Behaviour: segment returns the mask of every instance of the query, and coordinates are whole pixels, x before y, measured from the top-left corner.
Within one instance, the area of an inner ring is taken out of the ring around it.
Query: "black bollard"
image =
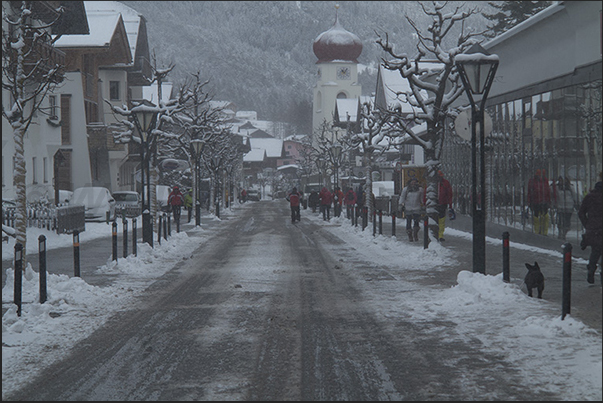
[[[563,270],[562,293],[562,321],[566,315],[570,313],[571,307],[571,269],[572,247],[571,243],[566,243],[562,245],[563,253]]]
[[[128,224],[124,214],[122,223],[123,227],[123,257],[126,258],[128,254]]]
[[[14,267],[15,271],[14,276],[14,302],[17,306],[17,315],[21,317],[22,301],[22,271],[23,247],[21,243],[17,242],[14,248]]]
[[[376,217],[376,210],[373,210],[373,218],[372,216],[373,222],[373,236],[377,235],[376,234],[376,228],[377,224]]]
[[[39,300],[42,305],[47,299],[47,287],[46,264],[46,238],[44,235],[40,235],[39,238],[39,293],[40,295]]]
[[[358,218],[360,215],[359,205],[354,208],[354,216],[353,218],[355,227],[359,226],[358,225]]]
[[[509,232],[506,231],[502,233],[503,239],[503,266],[502,270],[503,276],[503,282],[510,283],[510,270],[509,247]]]
[[[165,212],[163,215],[159,214],[158,231],[158,243],[161,244],[161,235],[164,219],[165,221]]]
[[[382,210],[379,210],[379,234],[381,235],[383,234],[382,227]]]
[[[363,232],[364,230],[368,225],[368,208],[366,207],[362,207],[362,228]]]
[[[392,215],[392,236],[396,236],[396,215],[395,211],[393,211],[391,217]]]
[[[132,248],[134,256],[137,256],[137,220],[135,216],[132,220],[132,234],[133,239]]]
[[[73,233],[73,237],[74,259],[74,276],[76,277],[80,277],[80,263],[79,242],[79,231],[75,230]]]
[[[118,260],[117,252],[118,254],[117,247],[117,225],[116,221],[113,221],[112,226],[112,258],[113,262]]]
[[[427,249],[430,241],[428,231],[428,224],[429,216],[427,215],[425,215],[424,220],[424,249]]]
[[[171,217],[168,213],[164,219],[164,239],[166,240],[168,239],[168,235],[171,236]]]

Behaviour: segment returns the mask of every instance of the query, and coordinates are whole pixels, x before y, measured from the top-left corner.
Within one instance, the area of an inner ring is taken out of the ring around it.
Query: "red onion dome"
[[[337,16],[335,24],[328,30],[320,34],[315,40],[313,44],[313,50],[315,54],[319,59],[317,63],[337,60],[350,61],[358,64],[357,58],[360,56],[363,47],[361,41],[356,35],[346,30],[340,25]]]

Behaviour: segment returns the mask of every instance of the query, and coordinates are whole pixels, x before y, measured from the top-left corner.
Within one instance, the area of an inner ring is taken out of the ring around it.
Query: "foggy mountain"
[[[312,50],[312,45],[317,36],[333,26],[336,14],[335,1],[122,1],[146,17],[151,53],[155,53],[160,68],[174,63],[175,67],[168,79],[177,85],[198,70],[204,79],[210,81],[207,87],[215,100],[226,100],[234,102],[239,110],[256,110],[259,119],[289,122],[295,125],[299,133],[311,133],[311,106],[317,59]],[[358,63],[374,68],[365,70],[358,76],[365,96],[375,91],[377,65],[385,54],[375,42],[377,38],[375,31],[388,34],[397,51],[415,55],[416,39],[412,28],[405,18],[406,13],[425,30],[429,21],[417,2],[389,1],[341,1],[338,12],[340,24],[347,30],[357,35],[363,43],[363,50]],[[475,24],[474,30],[481,31],[488,21],[476,14],[470,21]],[[450,2],[481,8],[490,9],[487,2]],[[453,34],[448,37],[453,45],[458,36]],[[450,6],[447,11],[451,12],[455,9]]]

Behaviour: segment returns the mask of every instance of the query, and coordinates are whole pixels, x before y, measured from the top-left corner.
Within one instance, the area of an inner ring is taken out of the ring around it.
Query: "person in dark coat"
[[[320,203],[320,197],[317,191],[316,190],[312,190],[308,198],[308,205],[312,208],[312,212],[315,213]]]
[[[353,216],[353,212],[354,206],[356,203],[356,194],[353,190],[351,186],[346,193],[344,199],[344,203],[346,206],[346,214],[348,219],[349,219]]]
[[[323,220],[326,221],[330,221],[330,209],[332,202],[332,195],[330,191],[325,187],[324,188],[324,185],[319,194],[321,211],[323,215]]]
[[[603,247],[603,205],[602,201],[603,189],[603,183],[600,181],[595,184],[595,188],[588,193],[584,198],[578,212],[578,216],[585,229],[581,246],[583,250],[588,246],[592,247],[587,268],[587,280],[589,284],[594,284],[594,276],[597,268],[597,264],[601,258]]]

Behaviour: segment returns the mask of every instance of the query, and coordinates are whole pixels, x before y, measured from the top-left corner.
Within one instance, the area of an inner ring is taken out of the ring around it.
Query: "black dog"
[[[538,298],[542,298],[542,294],[544,289],[544,277],[537,262],[535,262],[533,266],[527,263],[525,264],[528,270],[528,272],[525,277],[524,281],[527,287],[528,296],[532,297],[532,289],[536,288],[538,292]]]

